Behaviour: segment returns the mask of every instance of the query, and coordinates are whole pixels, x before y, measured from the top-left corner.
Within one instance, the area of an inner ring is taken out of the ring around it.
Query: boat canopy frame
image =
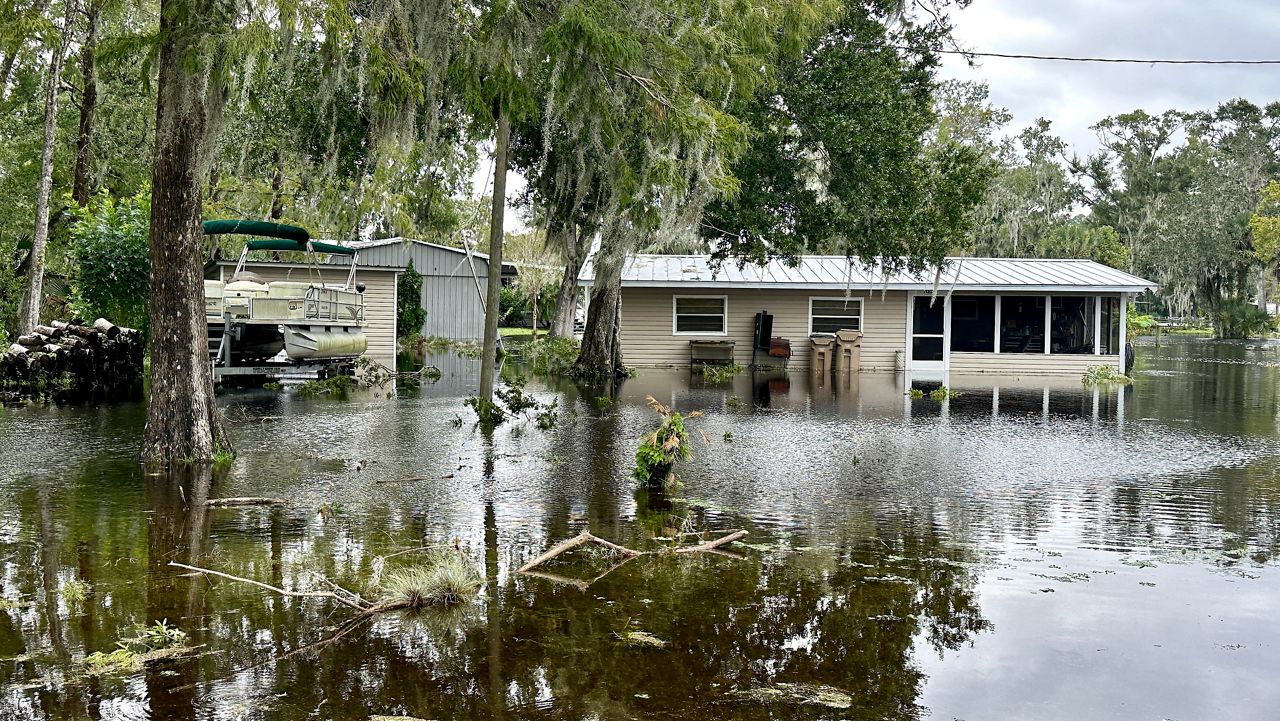
[[[352,256],[344,290],[351,290],[354,286],[354,280],[358,262],[358,250],[351,247],[311,240],[309,232],[301,227],[264,221],[242,220],[210,220],[201,224],[206,235],[234,234],[264,236],[246,241],[235,270],[237,274],[243,271],[250,251],[303,252],[310,264],[309,268],[316,272],[320,287],[324,287],[323,275],[316,255],[320,253]]]

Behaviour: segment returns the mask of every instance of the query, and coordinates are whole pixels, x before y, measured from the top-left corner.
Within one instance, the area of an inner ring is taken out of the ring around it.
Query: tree
[[[542,234],[534,232],[510,236],[506,243],[509,253],[508,258],[516,265],[517,273],[514,283],[516,289],[529,300],[532,336],[536,339],[538,323],[542,318],[540,298],[544,289],[554,283],[560,274],[556,272],[555,263]]]
[[[758,263],[777,256],[792,261],[804,253],[836,253],[866,262],[917,270],[942,264],[949,251],[966,239],[969,213],[985,191],[987,171],[982,154],[959,129],[937,133],[934,99],[937,56],[931,49],[950,31],[943,16],[920,25],[897,21],[896,3],[852,4],[811,42],[802,58],[783,60],[776,86],[750,103],[745,114],[753,133],[749,149],[733,167],[740,184],[736,193],[710,203],[702,229],[719,260]]]
[[[406,267],[397,280],[397,337],[404,338],[420,334],[428,314],[422,305],[422,275],[415,269],[411,258]]]
[[[71,228],[72,287],[73,305],[78,315],[86,319],[105,317],[120,325],[142,329],[145,335],[148,328],[148,300],[150,276],[148,238],[149,234],[150,198],[146,193],[118,200],[103,192],[88,206],[73,205],[70,212],[75,221]]]
[[[18,331],[27,334],[40,320],[46,247],[48,239],[49,207],[52,193],[53,159],[56,140],[57,110],[63,62],[72,38],[74,21],[77,10],[77,0],[64,0],[64,20],[58,34],[59,40],[53,47],[45,81],[43,141],[35,217],[35,225],[26,286],[18,318]]]
[[[149,239],[151,268],[150,327],[151,383],[141,458],[151,463],[169,463],[182,460],[208,461],[230,445],[215,401],[203,306],[203,275],[202,188],[208,161],[213,122],[221,96],[222,80],[214,71],[209,40],[216,31],[228,29],[231,9],[221,0],[161,0],[155,145],[152,177],[153,199]]]

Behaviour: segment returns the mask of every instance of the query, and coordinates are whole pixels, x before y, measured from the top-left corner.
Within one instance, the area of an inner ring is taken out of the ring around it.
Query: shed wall
[[[422,304],[427,313],[424,325],[420,332],[426,336],[435,335],[457,340],[478,340],[483,337],[484,317],[481,295],[487,288],[488,263],[486,259],[473,256],[475,275],[474,279],[465,253],[418,243],[408,242],[373,247],[361,250],[359,261],[361,265],[393,266],[406,267],[411,259],[415,270],[423,275]]]

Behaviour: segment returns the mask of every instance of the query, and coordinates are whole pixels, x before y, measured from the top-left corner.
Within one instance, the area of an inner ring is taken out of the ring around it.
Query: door
[[[947,295],[927,293],[909,296],[908,360],[907,369],[914,373],[936,374],[940,378],[944,375],[948,351],[948,334],[950,309]]]

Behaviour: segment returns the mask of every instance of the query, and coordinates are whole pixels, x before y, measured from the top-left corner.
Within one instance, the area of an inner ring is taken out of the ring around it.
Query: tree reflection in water
[[[355,586],[370,581],[378,554],[422,544],[424,530],[411,511],[388,511],[387,518],[318,519],[295,509],[207,509],[204,503],[219,482],[206,468],[155,477],[115,467],[137,485],[118,483],[112,504],[92,504],[99,473],[89,469],[62,489],[48,488],[25,495],[21,513],[33,543],[10,543],[0,584],[42,601],[29,610],[0,612],[0,638],[5,660],[0,712],[28,710],[35,719],[106,717],[102,708],[148,712],[155,718],[364,718],[375,712],[434,718],[724,717],[765,719],[778,710],[733,693],[776,682],[822,684],[845,690],[857,700],[848,718],[895,718],[915,716],[922,677],[911,660],[923,642],[939,650],[957,648],[988,625],[977,608],[971,557],[932,525],[852,524],[835,544],[800,550],[795,539],[751,549],[743,561],[715,556],[653,556],[637,559],[598,581],[587,591],[513,573],[495,492],[489,492],[482,510],[484,571],[489,583],[476,611],[442,619],[430,614],[382,617],[306,654],[296,650],[340,632],[348,611],[313,599],[283,598],[238,584],[185,574],[168,562],[192,563],[289,586],[304,584],[315,570]],[[636,522],[625,522],[611,493],[590,491],[590,517],[627,543],[653,546],[673,531],[728,523],[682,501],[639,492]],[[107,651],[135,625],[165,619],[185,631],[198,653],[123,676],[87,677],[78,659],[96,650]],[[93,588],[83,614],[73,618],[53,588],[63,576],[81,578]],[[631,624],[669,642],[663,650],[619,645],[614,634]],[[147,513],[123,513],[130,496]],[[768,542],[768,534],[757,532],[749,540]]]

